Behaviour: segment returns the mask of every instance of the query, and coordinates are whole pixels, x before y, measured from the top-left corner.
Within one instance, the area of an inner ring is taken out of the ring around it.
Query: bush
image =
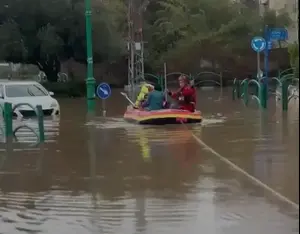
[[[44,82],[43,85],[48,91],[50,91],[54,92],[55,96],[70,97],[80,97],[85,96],[86,92],[86,87],[85,82],[76,82],[73,81],[69,82],[62,83],[54,82]]]
[[[294,75],[297,77],[299,77],[299,44],[297,43],[293,43],[288,46],[288,50],[290,58],[290,64],[291,66],[294,70]]]
[[[64,97],[82,97],[86,95],[86,85],[85,81],[72,81],[68,82],[62,82],[64,83],[56,82],[43,82],[42,85],[49,91],[55,92],[54,93],[55,96]],[[111,88],[120,88],[124,86],[111,85]],[[95,89],[99,83],[96,82]]]

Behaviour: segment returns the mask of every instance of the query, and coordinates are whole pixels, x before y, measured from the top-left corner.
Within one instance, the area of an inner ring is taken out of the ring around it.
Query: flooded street
[[[46,143],[42,146],[35,146],[35,136],[26,130],[17,133],[18,143],[14,143],[12,147],[0,142],[0,234],[34,233],[47,234],[67,233],[90,234],[138,234],[200,234],[286,234],[299,233],[299,142],[299,106],[291,104],[288,114],[283,114],[280,107],[270,101],[268,111],[261,112],[252,102],[248,108],[240,101],[231,101],[231,90],[223,90],[223,95],[220,100],[220,90],[198,91],[198,106],[205,118],[201,125],[139,126],[125,122],[122,117],[128,102],[118,93],[122,90],[113,90],[113,96],[106,101],[107,117],[101,118],[101,101],[97,100],[97,117],[88,120],[86,116],[86,99],[60,99],[61,113],[60,119],[45,121]],[[37,125],[34,120],[27,120],[27,124],[33,127]],[[259,179],[260,184],[254,182],[253,178]]]

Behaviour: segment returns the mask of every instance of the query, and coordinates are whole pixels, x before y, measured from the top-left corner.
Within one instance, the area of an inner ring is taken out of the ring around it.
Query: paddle
[[[126,98],[129,102],[132,106],[133,104],[133,107],[135,107],[135,103],[134,105],[133,101],[131,101],[127,94],[123,92],[120,92],[120,94]]]

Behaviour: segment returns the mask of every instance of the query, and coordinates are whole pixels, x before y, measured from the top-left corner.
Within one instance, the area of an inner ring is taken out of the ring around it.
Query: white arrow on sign
[[[108,91],[107,90],[102,88],[101,86],[100,89],[105,95],[108,95]]]

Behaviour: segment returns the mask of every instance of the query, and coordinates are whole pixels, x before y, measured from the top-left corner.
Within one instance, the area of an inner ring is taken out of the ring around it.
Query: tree
[[[144,16],[144,38],[147,42],[145,53],[145,66],[155,70],[165,61],[177,68],[186,68],[190,69],[190,65],[195,61],[195,57],[210,60],[225,67],[235,65],[248,50],[251,37],[262,34],[263,25],[267,23],[271,26],[285,26],[289,24],[289,20],[286,14],[269,11],[263,17],[259,17],[257,10],[243,4],[246,0],[240,2],[229,0],[156,0],[150,1]],[[50,81],[56,81],[61,61],[71,58],[86,64],[85,17],[84,0],[2,0],[3,4],[0,5],[0,59],[10,62],[28,63],[37,65],[47,76]],[[104,0],[92,0],[93,18],[93,43],[94,61],[107,65],[124,61],[124,57],[127,53],[125,39],[127,35],[126,9],[125,0],[116,0],[112,1]]]
[[[294,43],[289,45],[288,49],[290,60],[290,66],[293,68],[295,77],[298,78],[299,78],[299,43]]]
[[[289,22],[286,14],[281,14],[277,15],[271,11],[266,13],[264,17],[259,17],[257,10],[250,8],[239,2],[228,0],[159,0],[154,4],[156,9],[155,17],[150,12],[149,17],[152,24],[147,26],[148,34],[152,36],[151,45],[148,46],[149,62],[160,67],[163,61],[171,61],[175,63],[177,68],[179,63],[183,67],[193,61],[195,56],[200,57],[199,54],[205,59],[214,60],[218,63],[226,67],[226,62],[230,61],[234,64],[249,48],[249,44],[252,37],[262,34],[263,25],[267,23],[278,26],[287,25]]]
[[[36,0],[9,0],[8,3],[0,7],[0,18],[1,22],[0,31],[0,58],[6,61],[13,62],[34,64],[38,66],[41,70],[45,72],[49,81],[57,81],[57,74],[60,70],[60,62],[71,57],[78,61],[85,62],[86,58],[85,25],[85,13],[84,2],[79,0],[46,0],[42,1]],[[93,11],[93,28],[94,62],[113,61],[118,57],[124,53],[124,45],[121,31],[125,16],[124,12],[125,6],[120,0],[112,3],[97,1],[92,1]]]

